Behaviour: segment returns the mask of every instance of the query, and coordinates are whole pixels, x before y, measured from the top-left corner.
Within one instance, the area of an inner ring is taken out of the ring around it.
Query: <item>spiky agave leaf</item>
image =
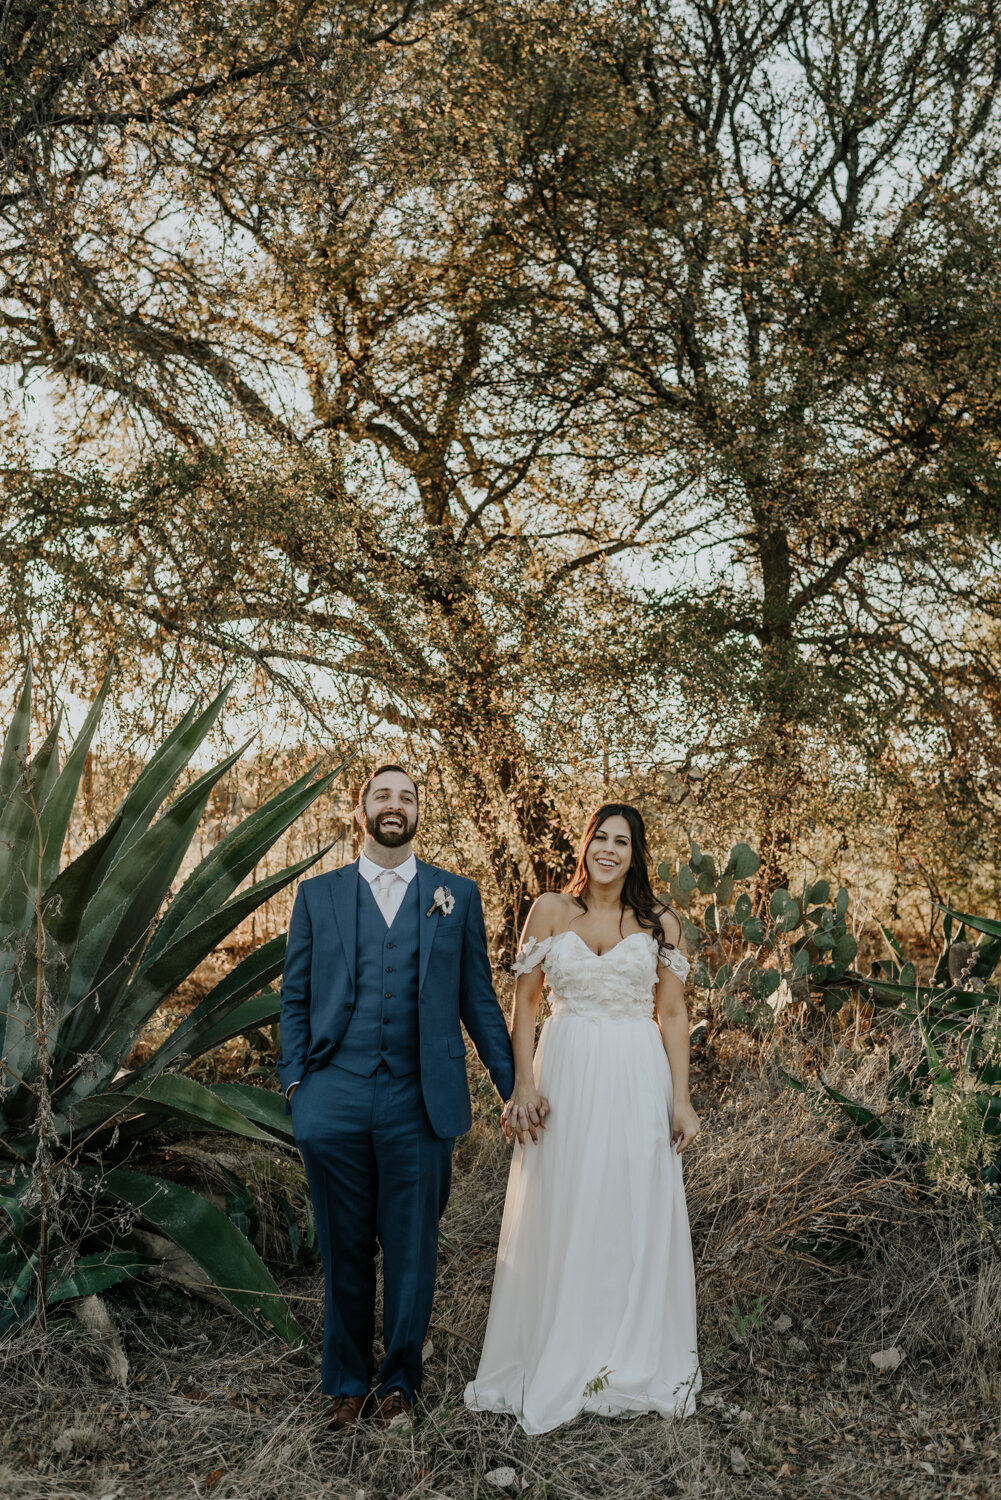
[[[145,971],[136,973],[123,993],[119,995],[108,1020],[94,1039],[92,1053],[98,1082],[103,1086],[124,1062],[141,1030],[159,1006],[198,965],[218,946],[222,939],[263,903],[290,883],[315,863],[317,855],[310,855],[297,863],[257,883],[231,901],[173,944]],[[67,1106],[80,1096],[84,1085],[79,1080],[70,1086],[62,1103]]]
[[[41,805],[53,778],[53,765],[58,770],[58,725],[51,729],[34,757],[24,765],[22,773],[7,793],[0,811],[0,941],[5,941],[8,933],[24,931],[30,925],[38,899],[40,878],[40,859],[45,833],[41,817]]]
[[[200,1195],[180,1185],[137,1172],[116,1170],[101,1175],[95,1168],[88,1173],[95,1189],[103,1196],[133,1206],[147,1221],[186,1252],[206,1275],[206,1285],[218,1289],[237,1310],[263,1332],[279,1336],[293,1343],[307,1342],[306,1336],[256,1251],[232,1221]]]
[[[45,847],[42,876],[43,887],[47,889],[58,874],[61,857],[85,765],[111,686],[113,672],[109,669],[58,776],[44,800],[42,810],[45,827]]]
[[[58,724],[48,733],[35,758],[18,760],[18,755],[26,751],[31,700],[25,684],[3,751],[4,800],[0,806],[0,1055],[4,1062],[3,1121],[9,1114],[8,1105],[17,1105],[7,1092],[13,1083],[16,1089],[35,1048],[35,993],[24,986],[24,976],[37,962],[36,914],[39,900],[44,832],[39,806],[53,782],[54,768],[58,768]]]
[[[227,1083],[211,1084],[211,1092],[224,1102],[239,1110],[243,1115],[265,1127],[272,1134],[293,1144],[294,1138],[292,1124],[281,1095],[273,1091],[247,1084]]]
[[[195,927],[227,900],[296,818],[332,784],[343,768],[343,762],[318,778],[314,766],[289,786],[281,790],[227,833],[202,860],[173,898],[143,956],[143,967],[148,967],[170,944]]]
[[[107,851],[102,875],[120,859],[144,833],[216,723],[232,688],[228,683],[200,715],[192,705],[164,742],[160,745],[128,791],[116,815],[117,832]]]
[[[100,868],[67,976],[60,1046],[79,1051],[98,1050],[111,1026],[117,1002],[124,996],[141,959],[155,919],[184,860],[214,787],[238,760],[239,750],[196,779],[118,859],[101,875]]]
[[[58,1026],[46,1038],[55,1079],[60,1080],[76,1055],[101,1051],[109,1030],[114,1029],[116,1003],[127,990],[152,924],[195,833],[212,788],[236,758],[232,756],[196,780],[100,879],[100,870],[107,860],[107,846],[94,876],[95,883],[72,950],[63,943],[46,973]],[[5,1063],[17,1086],[5,1112],[14,1119],[24,1110],[25,1097],[38,1079],[39,1054],[32,1022],[35,980],[32,964],[21,964],[24,980],[18,1010],[24,1024],[8,1032]],[[93,1087],[78,1076],[71,1098]],[[50,902],[42,900],[43,925]],[[99,1069],[95,1082],[99,1087],[105,1081]]]
[[[18,697],[0,756],[0,805],[6,802],[21,780],[24,765],[28,757],[30,741],[31,713],[32,671],[29,664]]]
[[[282,935],[270,940],[245,957],[221,980],[178,1025],[150,1057],[130,1074],[125,1082],[131,1082],[158,1072],[174,1063],[183,1055],[194,1056],[215,1048],[243,1029],[243,1024],[256,1028],[276,1018],[279,1010],[279,995],[265,988],[282,972],[286,938]],[[239,1018],[244,1009],[255,1018],[241,1024]]]

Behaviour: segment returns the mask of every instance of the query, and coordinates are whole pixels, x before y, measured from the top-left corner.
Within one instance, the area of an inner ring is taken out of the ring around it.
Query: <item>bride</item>
[[[514,967],[518,976],[512,1025],[516,1084],[502,1115],[506,1133],[516,1135],[485,1340],[476,1378],[465,1389],[467,1407],[512,1414],[527,1433],[545,1433],[585,1411],[607,1415],[688,1415],[700,1384],[696,1339],[694,1271],[680,1157],[701,1128],[688,1093],[688,1032],[684,985],[688,973],[679,918],[655,898],[649,879],[644,823],[636,808],[615,802],[599,808],[585,830],[576,870],[564,893],[545,893],[531,907]],[[533,1059],[536,1014],[545,979],[553,1005]]]

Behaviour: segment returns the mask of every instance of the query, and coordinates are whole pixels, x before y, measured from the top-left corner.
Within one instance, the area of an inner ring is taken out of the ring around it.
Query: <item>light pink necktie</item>
[[[395,884],[400,878],[394,870],[385,870],[377,877],[375,895],[377,903],[388,926],[392,925],[398,906],[395,889]]]

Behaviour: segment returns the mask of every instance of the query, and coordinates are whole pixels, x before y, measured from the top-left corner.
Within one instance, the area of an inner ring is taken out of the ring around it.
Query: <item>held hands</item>
[[[506,1140],[510,1144],[513,1137],[517,1137],[520,1144],[524,1144],[526,1136],[530,1136],[533,1142],[539,1142],[539,1132],[546,1128],[546,1119],[550,1108],[547,1100],[542,1097],[534,1086],[516,1087],[510,1099],[504,1104],[501,1115],[501,1126]]]
[[[701,1127],[699,1119],[690,1103],[678,1103],[673,1110],[672,1143],[680,1154],[693,1142],[700,1132]]]

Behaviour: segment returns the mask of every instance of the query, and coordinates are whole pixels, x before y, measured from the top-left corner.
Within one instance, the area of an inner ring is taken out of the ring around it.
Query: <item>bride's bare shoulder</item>
[[[574,899],[564,893],[552,891],[541,894],[533,904],[524,929],[527,935],[539,938],[550,936],[566,928],[570,917],[579,913],[580,909]]]

